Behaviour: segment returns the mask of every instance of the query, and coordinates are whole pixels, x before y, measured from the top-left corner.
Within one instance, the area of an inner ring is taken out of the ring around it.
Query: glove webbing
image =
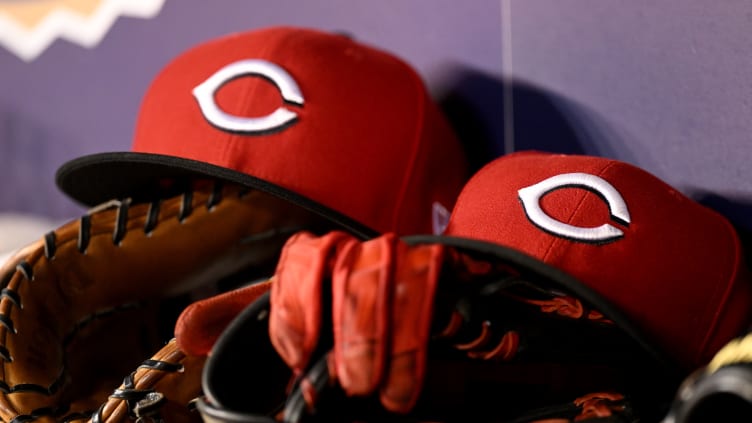
[[[483,320],[480,324],[480,329],[467,329],[468,322],[459,310],[453,310],[444,328],[434,335],[434,339],[448,339],[457,338],[461,332],[475,331],[478,335],[469,340],[464,340],[452,345],[458,350],[465,351],[468,357],[475,359],[509,361],[515,356],[520,346],[520,332],[515,330],[507,330],[498,336],[494,335],[494,326],[490,320]],[[549,300],[537,300],[513,296],[509,296],[523,303],[538,306],[541,313],[557,314],[566,318],[577,319],[585,318],[591,321],[611,324],[596,310],[586,310],[582,303],[578,299],[568,296],[556,297]],[[487,347],[495,341],[495,346]]]
[[[462,351],[472,359],[510,361],[515,357],[521,346],[521,334],[518,329],[496,328],[491,316],[474,316],[471,320],[466,309],[470,308],[482,298],[502,297],[515,302],[536,307],[540,313],[559,316],[566,319],[585,320],[598,324],[612,325],[614,323],[606,318],[599,311],[587,308],[579,299],[565,295],[552,296],[551,293],[543,291],[528,283],[516,270],[501,263],[493,263],[483,260],[479,260],[452,249],[448,259],[451,263],[451,275],[443,275],[468,286],[477,286],[478,292],[468,297],[453,301],[454,304],[446,319],[446,312],[437,314],[438,331],[434,331],[433,339],[452,342],[452,348]],[[544,298],[532,298],[525,295],[542,293]],[[524,293],[515,292],[514,287],[524,287]],[[446,322],[442,326],[441,319]]]
[[[625,396],[616,392],[594,392],[577,398],[570,403],[551,406],[532,411],[525,416],[515,419],[508,423],[570,423],[577,422],[586,423],[590,422],[607,423],[635,423],[641,420],[634,415],[631,404]]]

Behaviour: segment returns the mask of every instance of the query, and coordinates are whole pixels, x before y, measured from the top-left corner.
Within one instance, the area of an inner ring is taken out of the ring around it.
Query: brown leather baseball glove
[[[222,290],[241,279],[259,277],[275,265],[280,249],[289,235],[303,228],[314,228],[323,224],[320,218],[281,199],[242,187],[199,180],[182,192],[148,203],[133,203],[127,200],[105,204],[45,235],[39,240],[21,249],[0,267],[2,290],[0,299],[0,419],[5,422],[65,421],[89,418],[132,371],[162,347],[169,348],[155,357],[157,361],[186,364],[181,352],[170,342],[177,314],[187,302]],[[185,395],[167,398],[179,402],[195,393],[194,386],[179,386]],[[191,363],[199,371],[201,362]]]

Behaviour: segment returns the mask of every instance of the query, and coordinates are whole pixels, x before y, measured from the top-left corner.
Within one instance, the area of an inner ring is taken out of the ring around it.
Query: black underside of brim
[[[355,235],[366,239],[377,235],[377,231],[319,203],[287,189],[241,172],[199,161],[158,154],[127,152],[113,152],[84,156],[70,161],[62,165],[56,173],[56,183],[63,192],[81,204],[91,207],[110,200],[130,198],[136,201],[148,201],[165,196],[169,190],[184,186],[184,182],[200,178],[211,178],[239,184],[274,195],[322,216]]]
[[[561,270],[545,263],[520,251],[494,243],[474,239],[452,236],[416,235],[403,237],[404,242],[412,245],[423,244],[441,244],[462,250],[476,255],[480,254],[504,262],[539,283],[547,284],[551,288],[574,296],[612,321],[652,357],[659,366],[668,373],[676,373],[677,377],[682,373],[682,369],[663,350],[638,327],[617,307],[612,304],[595,291],[576,278]]]

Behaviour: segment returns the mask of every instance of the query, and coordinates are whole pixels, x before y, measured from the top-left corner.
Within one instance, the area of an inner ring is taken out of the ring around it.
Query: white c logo
[[[625,225],[630,224],[630,216],[625,201],[617,190],[605,180],[597,176],[583,173],[569,173],[555,176],[533,185],[519,190],[518,194],[528,219],[534,224],[545,231],[555,235],[574,240],[591,243],[606,243],[620,238],[624,235],[621,230],[609,224],[591,228],[574,226],[555,219],[544,212],[540,206],[540,200],[544,195],[561,188],[576,187],[582,188],[590,191],[601,197],[607,204],[612,219]]]
[[[249,59],[235,62],[224,67],[193,89],[193,93],[205,118],[216,127],[232,132],[249,133],[265,133],[281,128],[291,123],[297,118],[297,114],[283,107],[279,107],[272,113],[262,117],[243,117],[229,114],[220,109],[215,100],[214,95],[223,85],[236,78],[247,75],[262,77],[275,85],[279,90],[285,102],[302,106],[304,102],[302,94],[295,80],[281,67],[268,61],[259,59]]]

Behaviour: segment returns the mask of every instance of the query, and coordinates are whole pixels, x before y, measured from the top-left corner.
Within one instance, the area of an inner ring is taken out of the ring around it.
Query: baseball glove
[[[707,365],[696,370],[684,380],[678,390],[672,407],[662,423],[701,423],[745,421],[752,413],[752,332],[727,343],[713,358]]]
[[[150,202],[114,201],[93,209],[77,220],[69,222],[19,251],[0,267],[2,286],[0,302],[0,419],[5,422],[66,421],[89,418],[133,369],[165,345],[172,336],[176,316],[188,302],[235,286],[238,282],[268,274],[276,262],[281,248],[288,236],[302,228],[321,228],[322,219],[279,198],[238,186],[197,180],[187,189]],[[182,402],[198,392],[199,384],[181,386],[184,392],[166,400]],[[181,362],[180,351],[173,351],[163,357],[155,357],[160,362]],[[202,362],[191,362],[199,368]]]
[[[515,419],[507,423],[641,423],[641,416],[635,414],[633,407],[628,398],[617,392],[597,392],[581,396],[570,402],[561,404],[551,405],[544,408],[530,411],[527,415]]]
[[[678,380],[673,368],[632,336],[629,324],[617,310],[595,310],[596,301],[583,292],[575,292],[549,278],[554,269],[534,265],[529,257],[484,242],[448,237],[399,239],[389,234],[363,242],[339,231],[319,236],[301,232],[290,238],[283,250],[269,291],[240,313],[217,339],[203,369],[203,395],[196,402],[205,422],[384,421],[535,421],[550,417],[563,421],[611,416],[613,422],[652,421],[664,412]],[[624,392],[630,403],[620,394],[587,395],[594,392]],[[577,397],[577,402],[555,408]]]

